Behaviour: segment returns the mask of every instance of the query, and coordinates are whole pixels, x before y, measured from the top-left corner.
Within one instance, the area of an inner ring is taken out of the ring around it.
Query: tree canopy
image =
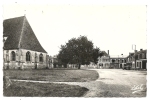
[[[73,38],[68,41],[65,45],[61,45],[61,47],[59,53],[57,57],[58,57],[59,61],[60,62],[65,65],[68,64],[79,64],[79,68],[81,64],[90,64],[90,62],[94,62],[97,63],[97,59],[99,55],[99,50],[100,52],[99,48],[94,48],[92,41],[88,40],[89,39],[85,36],[81,36],[77,38]]]

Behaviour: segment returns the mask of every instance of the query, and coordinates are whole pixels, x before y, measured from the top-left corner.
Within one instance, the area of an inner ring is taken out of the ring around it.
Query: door
[[[122,68],[122,64],[120,64],[120,68]]]
[[[142,69],[146,69],[146,65],[147,61],[143,61],[142,64]]]

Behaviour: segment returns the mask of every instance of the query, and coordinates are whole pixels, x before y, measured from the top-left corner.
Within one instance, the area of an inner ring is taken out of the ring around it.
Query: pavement
[[[75,85],[79,85],[79,86],[88,88],[90,90],[82,97],[146,97],[147,89],[146,82],[147,84],[147,71],[128,70],[116,69],[91,69],[89,70],[94,70],[98,72],[99,76],[99,77],[96,81],[82,82],[54,82],[42,81],[38,81],[40,84],[41,83],[49,83],[64,84]],[[26,81],[31,82],[38,82],[37,81],[35,81],[27,80]],[[15,81],[25,81],[26,80],[17,80]]]

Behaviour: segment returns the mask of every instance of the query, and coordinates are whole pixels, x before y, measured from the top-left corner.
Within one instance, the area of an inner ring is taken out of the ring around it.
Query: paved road
[[[92,69],[95,70],[99,73],[99,77],[96,81],[86,82],[60,82],[58,83],[63,83],[73,85],[77,85],[88,88],[90,90],[83,96],[86,97],[145,97],[146,95],[146,77],[147,72],[145,71],[137,71],[131,70],[113,69]]]

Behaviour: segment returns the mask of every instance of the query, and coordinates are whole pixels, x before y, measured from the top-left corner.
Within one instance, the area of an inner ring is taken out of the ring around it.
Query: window
[[[124,63],[126,63],[126,60],[124,60]]]
[[[11,60],[14,61],[16,60],[16,55],[14,51],[12,51],[11,54]]]
[[[140,59],[140,54],[138,54],[138,59]]]
[[[142,56],[143,60],[145,58],[145,54],[143,52]]]
[[[138,55],[135,55],[135,59],[138,59]]]
[[[26,61],[31,61],[31,55],[29,51],[26,53]]]
[[[3,36],[3,43],[4,41],[4,44],[7,39],[6,35],[4,38]]]
[[[139,62],[137,62],[137,67],[139,67]]]
[[[112,59],[112,63],[115,63],[115,61],[116,60]]]
[[[140,54],[140,59],[142,59],[142,54]]]
[[[43,62],[43,54],[40,54],[39,57],[39,61],[42,62]]]

